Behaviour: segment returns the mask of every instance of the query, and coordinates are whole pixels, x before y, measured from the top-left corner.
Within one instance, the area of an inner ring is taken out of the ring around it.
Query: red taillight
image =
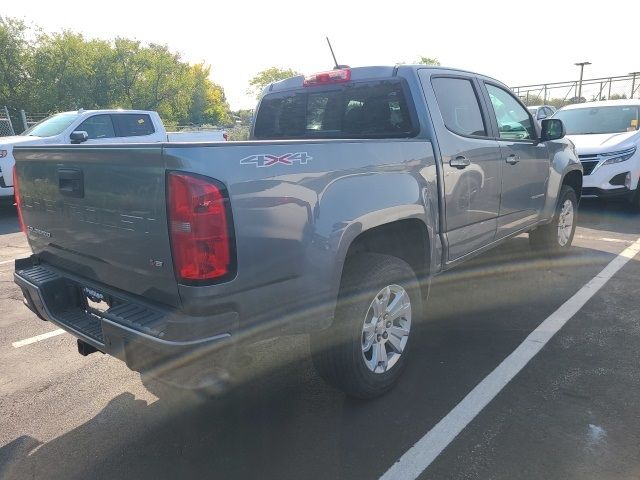
[[[17,210],[19,222],[20,227],[23,233],[27,233],[22,214],[22,209],[17,176],[17,170],[14,165],[13,172],[13,181],[14,195],[16,203]]]
[[[305,76],[303,84],[305,87],[328,84],[343,83],[350,81],[351,75],[351,69],[338,69],[329,71],[317,73],[311,75]]]
[[[167,184],[168,217],[174,266],[177,278],[188,283],[221,279],[233,273],[234,258],[233,251],[233,239],[231,233],[231,222],[224,187],[213,179],[177,172],[168,173]]]
[[[224,140],[227,141],[228,141],[228,133],[226,132],[224,132],[223,135]]]

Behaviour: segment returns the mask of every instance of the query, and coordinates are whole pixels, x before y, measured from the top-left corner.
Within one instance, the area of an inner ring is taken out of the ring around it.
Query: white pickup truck
[[[13,202],[13,168],[14,164],[13,147],[18,144],[23,145],[77,144],[144,143],[169,142],[214,142],[227,140],[227,134],[222,130],[186,132],[167,132],[157,112],[152,111],[112,109],[114,110],[82,110],[58,113],[49,117],[16,136],[0,137],[0,203]]]
[[[636,211],[640,212],[640,99],[622,99],[618,100],[591,102],[566,106],[554,114],[553,118],[561,119],[565,126],[568,137],[574,143],[584,169],[583,198],[594,197],[606,199],[615,199],[628,200]]]

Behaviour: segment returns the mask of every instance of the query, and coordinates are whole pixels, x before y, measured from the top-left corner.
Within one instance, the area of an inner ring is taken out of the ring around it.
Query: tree
[[[188,123],[198,124],[229,125],[233,123],[227,102],[222,88],[209,80],[210,71],[210,67],[202,63],[190,67],[190,74],[193,85],[191,88],[191,102],[189,113]]]
[[[241,125],[249,126],[253,118],[254,113],[254,109],[242,109],[237,111],[231,112],[234,117],[239,121]]]
[[[249,89],[247,90],[247,94],[254,95],[259,98],[264,88],[274,82],[300,75],[301,74],[292,69],[283,69],[276,67],[270,67],[256,74],[249,82]]]
[[[421,56],[419,60],[415,63],[433,66],[439,66],[441,65],[438,59],[437,59],[433,57],[429,57]]]
[[[10,106],[15,108],[24,101],[25,96],[29,91],[29,73],[27,68],[29,61],[31,45],[27,38],[27,28],[23,21],[0,17],[0,104]]]
[[[129,108],[157,110],[165,122],[171,124],[232,124],[229,108],[222,88],[209,79],[210,67],[204,64],[190,65],[165,45],[153,44],[145,45],[138,41],[122,38],[111,40],[87,40],[81,34],[70,31],[44,33],[38,29],[30,29],[18,20],[0,18],[0,104],[30,112],[51,112],[81,108]]]

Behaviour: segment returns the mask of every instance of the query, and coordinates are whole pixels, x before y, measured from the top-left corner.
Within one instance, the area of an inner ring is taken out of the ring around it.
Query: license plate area
[[[81,288],[81,290],[83,305],[88,313],[100,316],[113,306],[114,302],[112,297],[98,290],[86,286]]]

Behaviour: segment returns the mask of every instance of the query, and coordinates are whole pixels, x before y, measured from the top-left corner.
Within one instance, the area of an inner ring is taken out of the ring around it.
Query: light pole
[[[584,66],[587,65],[591,65],[591,62],[586,61],[584,62],[580,62],[573,64],[580,67],[580,77],[578,85],[577,98],[578,102],[580,101],[582,89],[583,78],[583,74]]]

